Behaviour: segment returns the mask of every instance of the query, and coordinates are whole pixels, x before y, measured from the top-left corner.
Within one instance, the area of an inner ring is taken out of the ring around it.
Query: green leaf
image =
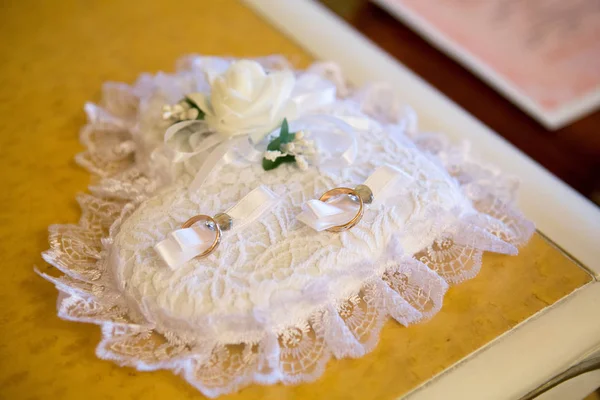
[[[290,133],[288,124],[287,119],[284,118],[280,130],[279,137],[275,138],[269,143],[267,147],[267,151],[281,151],[281,146],[288,143],[292,142],[295,138],[295,133]],[[283,163],[295,162],[295,156],[291,155],[280,157],[273,161],[263,158],[262,165],[264,170],[268,171],[276,168]]]
[[[284,119],[281,126],[279,137],[281,139],[281,143],[284,144],[289,143],[289,129],[288,122],[286,118],[284,118]]]
[[[267,150],[270,151],[276,151],[280,150],[281,144],[281,140],[280,138],[276,138],[270,142],[267,147]]]
[[[197,104],[187,97],[184,97],[185,102],[192,108],[198,110],[198,115],[196,119],[197,120],[203,120],[205,117],[205,112],[201,110]]]
[[[280,157],[278,158],[273,161],[263,158],[262,162],[263,170],[268,171],[276,168],[283,163],[288,163],[295,162],[295,156],[291,155],[286,155],[288,156]]]

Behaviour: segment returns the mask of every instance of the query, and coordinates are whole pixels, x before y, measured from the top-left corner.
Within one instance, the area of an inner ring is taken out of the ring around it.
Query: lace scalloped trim
[[[430,319],[441,309],[444,295],[450,285],[474,277],[480,269],[483,250],[516,254],[516,246],[526,243],[534,231],[533,224],[525,219],[513,204],[516,182],[502,178],[498,171],[471,159],[464,146],[452,146],[442,135],[417,133],[415,124],[409,127],[415,144],[448,170],[457,180],[479,213],[457,223],[417,254],[401,256],[396,262],[382,267],[382,275],[368,278],[360,290],[345,301],[329,305],[315,313],[307,321],[279,332],[268,332],[257,342],[232,344],[188,339],[173,332],[157,332],[150,322],[140,323],[142,319],[138,311],[130,308],[105,274],[109,246],[122,221],[145,199],[157,189],[159,183],[145,174],[135,162],[136,148],[134,133],[139,100],[135,90],[124,84],[109,83],[104,86],[102,106],[86,104],[89,124],[81,131],[81,140],[87,150],[76,158],[78,163],[100,178],[90,189],[91,193],[78,196],[83,215],[77,225],[55,225],[50,227],[50,249],[42,254],[44,259],[64,274],[58,277],[39,272],[45,278],[54,283],[59,291],[58,314],[63,319],[99,324],[102,328],[102,339],[97,348],[98,357],[143,370],[170,369],[178,373],[207,396],[213,397],[235,391],[251,383],[270,384],[277,382],[290,384],[318,379],[330,358],[359,357],[374,349],[384,322],[389,316],[405,326]],[[413,116],[397,104],[387,87],[373,86],[360,92],[364,111],[381,120],[393,122],[401,114],[410,123]],[[312,69],[335,82],[344,96],[351,94],[336,65],[319,63]],[[193,64],[193,57],[183,61]]]

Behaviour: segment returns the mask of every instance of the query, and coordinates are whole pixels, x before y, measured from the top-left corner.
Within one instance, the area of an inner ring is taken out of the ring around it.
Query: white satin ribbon
[[[302,206],[302,211],[297,217],[298,220],[317,231],[321,231],[344,224],[352,219],[358,211],[359,205],[348,196],[340,196],[325,202],[314,199],[308,201]],[[372,175],[368,177],[364,184],[370,188],[373,193],[374,199],[370,207],[392,202],[406,192],[407,188],[414,180],[410,175],[390,165],[386,164],[376,169]]]
[[[186,262],[201,254],[209,248],[215,239],[216,231],[210,230],[206,225],[204,220],[195,224],[188,228],[179,229],[168,234],[166,239],[165,239],[154,246],[155,250],[165,262],[173,271]]]
[[[312,74],[302,74],[297,80],[292,95],[292,100],[296,105],[299,115],[301,115],[309,111],[318,109],[334,102],[336,98],[336,87],[332,82],[325,80],[318,75]]]
[[[363,184],[369,187],[373,193],[374,199],[370,206],[372,207],[388,203],[393,203],[394,199],[405,193],[409,185],[414,182],[414,178],[405,172],[389,164],[385,164],[378,168],[365,180]]]
[[[182,228],[169,233],[165,239],[154,246],[155,250],[170,268],[174,270],[193,258],[207,250],[214,243],[216,232],[207,227],[205,221],[200,221],[188,228]],[[238,230],[254,221],[278,203],[279,197],[268,188],[261,185],[253,190],[245,196],[235,205],[225,212],[232,218],[233,223],[230,232]]]
[[[323,202],[315,199],[307,201],[303,206],[302,211],[297,217],[298,220],[314,229],[315,231],[319,232],[335,226],[343,225],[352,219],[358,211],[358,205],[347,196],[340,196],[328,202]]]

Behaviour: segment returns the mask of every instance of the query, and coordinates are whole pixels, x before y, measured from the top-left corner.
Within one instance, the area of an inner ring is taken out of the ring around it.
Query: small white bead
[[[270,161],[274,161],[278,158],[284,155],[280,151],[274,150],[276,151],[269,151],[265,152],[264,157],[266,159]]]
[[[305,157],[301,156],[297,156],[296,155],[295,160],[300,170],[304,170],[303,171],[308,169],[308,163]]]
[[[289,143],[285,144],[285,151],[292,154],[296,151],[296,147],[294,143],[292,142],[293,143]]]
[[[187,119],[194,120],[198,117],[199,113],[199,111],[198,110],[194,108],[190,108],[187,112]]]

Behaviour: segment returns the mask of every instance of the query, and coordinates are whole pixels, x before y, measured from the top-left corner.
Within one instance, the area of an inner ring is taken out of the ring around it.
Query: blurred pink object
[[[397,15],[435,44],[471,68],[513,101],[542,121],[545,125],[555,128],[577,118],[600,105],[600,3],[595,0],[446,0],[442,1],[424,0],[376,0]]]

